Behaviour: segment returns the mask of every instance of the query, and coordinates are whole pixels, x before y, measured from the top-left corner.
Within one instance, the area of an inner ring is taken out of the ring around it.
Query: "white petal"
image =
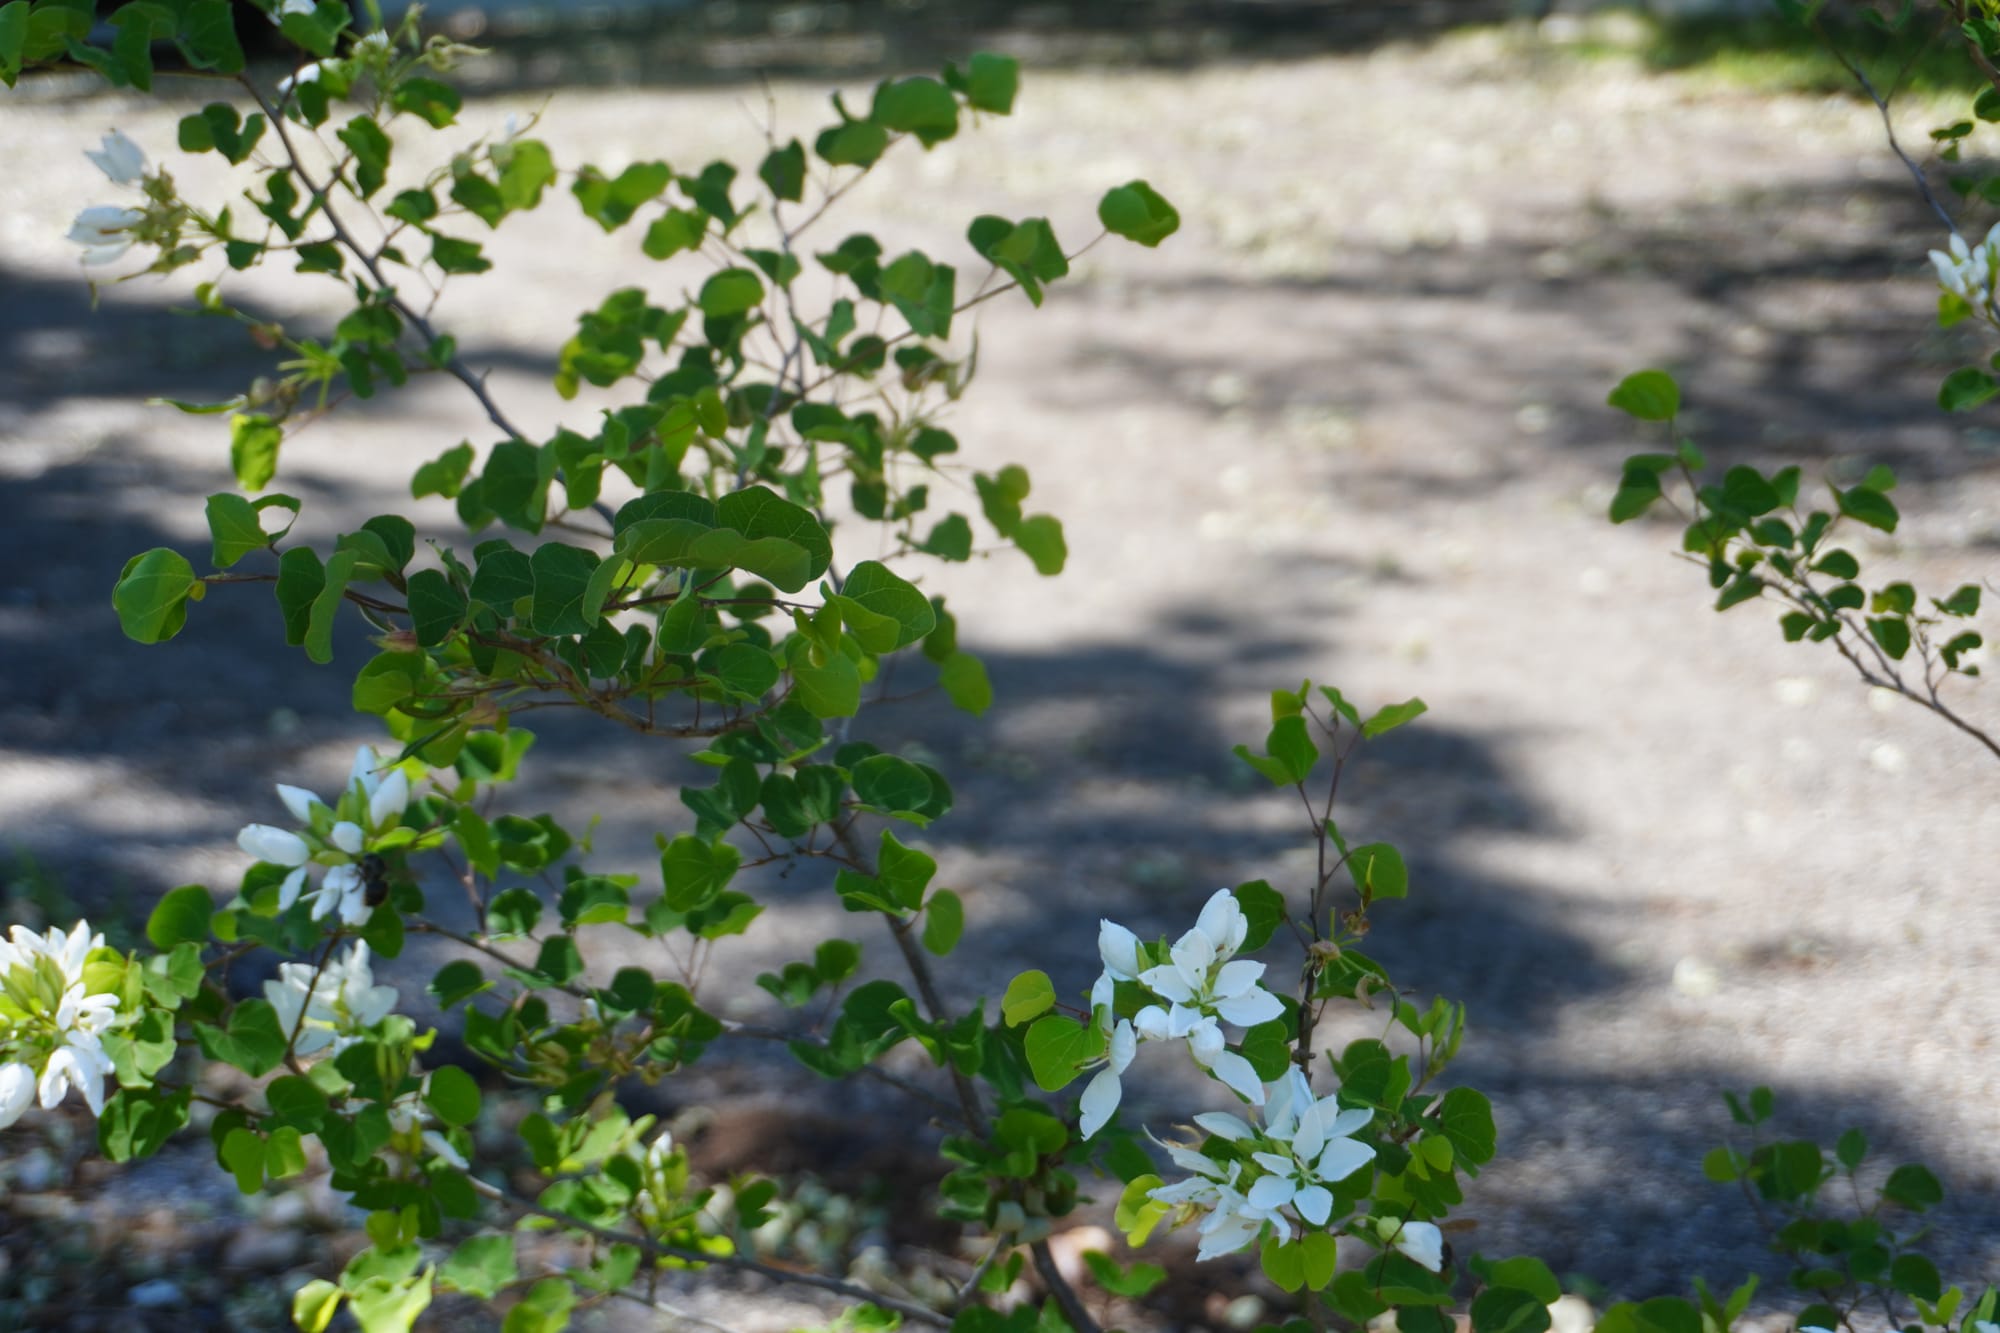
[[[1365,1128],[1372,1122],[1375,1112],[1366,1108],[1348,1108],[1339,1110],[1332,1120],[1327,1132],[1329,1138],[1348,1137]],[[1321,1108],[1326,1105],[1322,1101]]]
[[[0,1065],[0,1130],[10,1126],[16,1122],[34,1100],[36,1080],[34,1070],[29,1065],[17,1061]]]
[[[1227,1086],[1253,1105],[1261,1106],[1264,1101],[1264,1088],[1250,1062],[1236,1053],[1224,1050],[1208,1066],[1211,1073]]]
[[[113,183],[128,186],[140,184],[147,164],[143,152],[136,143],[116,129],[103,136],[101,149],[85,151],[85,155],[94,164],[98,166]]]
[[[1122,1091],[1118,1075],[1107,1069],[1098,1073],[1086,1087],[1080,1102],[1081,1117],[1080,1134],[1085,1140],[1093,1137],[1108,1121],[1120,1103]]]
[[[350,769],[349,786],[358,783],[366,795],[371,797],[379,789],[381,779],[376,774],[382,763],[371,746],[364,746],[358,748]]]
[[[343,895],[340,907],[340,916],[344,924],[351,926],[359,926],[369,918],[373,910],[366,902],[365,889],[357,883],[353,889]]]
[[[1443,1239],[1439,1227],[1429,1223],[1411,1221],[1404,1223],[1394,1242],[1395,1247],[1417,1263],[1434,1273],[1442,1271]]]
[[[277,783],[276,790],[281,800],[292,815],[302,823],[310,823],[313,806],[324,804],[316,794],[304,788]]]
[[[351,855],[359,855],[366,846],[366,837],[360,826],[349,821],[340,821],[334,825],[329,835],[329,841],[341,851]]]
[[[1196,992],[1178,967],[1169,963],[1149,969],[1140,975],[1139,980],[1161,997],[1177,1004],[1185,1004],[1195,1000]]]
[[[1262,1209],[1275,1209],[1291,1202],[1297,1191],[1295,1184],[1287,1177],[1274,1174],[1261,1178],[1252,1185],[1247,1196],[1251,1206]]]
[[[60,1103],[70,1085],[81,1086],[82,1076],[81,1066],[74,1052],[66,1046],[57,1049],[49,1057],[44,1067],[39,1084],[39,1102],[44,1109],[52,1109]]]
[[[1218,971],[1209,991],[1212,996],[1219,998],[1229,998],[1243,995],[1253,989],[1265,971],[1266,965],[1252,960],[1236,960],[1224,964]]]
[[[1224,999],[1215,1005],[1215,1012],[1225,1021],[1239,1026],[1250,1027],[1277,1019],[1283,1015],[1284,1006],[1277,996],[1259,987],[1246,994]]]
[[[1176,1143],[1161,1143],[1174,1163],[1182,1169],[1210,1179],[1220,1179],[1223,1173],[1223,1167],[1213,1159],[1193,1148]]]
[[[1221,1031],[1211,1020],[1198,1025],[1187,1035],[1191,1057],[1204,1068],[1211,1067],[1217,1058],[1225,1053],[1225,1043]]]
[[[1108,1013],[1115,1001],[1115,980],[1108,971],[1100,975],[1093,984],[1090,994],[1090,1006],[1094,1017],[1101,1011]]]
[[[278,902],[278,909],[280,913],[287,911],[296,903],[306,878],[306,868],[301,866],[290,872],[280,886]]]
[[[1193,1116],[1193,1123],[1212,1134],[1232,1142],[1239,1142],[1255,1138],[1257,1132],[1241,1118],[1226,1112],[1206,1112]]]
[[[1226,957],[1239,947],[1247,929],[1247,923],[1232,892],[1225,888],[1216,891],[1205,903],[1196,925],[1196,930],[1209,940],[1216,956]]]
[[[1171,1185],[1158,1187],[1148,1192],[1148,1198],[1172,1206],[1189,1205],[1213,1207],[1218,1197],[1219,1186],[1214,1181],[1196,1177],[1192,1177]]]
[[[432,1154],[460,1170],[468,1170],[468,1163],[464,1156],[438,1131],[426,1130],[422,1136],[422,1141]]]
[[[1158,1005],[1144,1007],[1132,1019],[1136,1033],[1143,1040],[1154,1041],[1168,1039],[1171,1035],[1169,1029],[1170,1016],[1167,1010]]]
[[[1130,1021],[1120,1020],[1113,1032],[1110,1044],[1110,1072],[1116,1075],[1122,1075],[1131,1063],[1136,1053],[1137,1036]]]
[[[1239,1251],[1254,1243],[1261,1230],[1261,1221],[1234,1214],[1226,1214],[1219,1210],[1211,1214],[1209,1221],[1215,1223],[1213,1227],[1203,1224],[1202,1239],[1197,1252],[1197,1261],[1203,1261]]]
[[[1321,1186],[1313,1185],[1299,1190],[1292,1201],[1294,1207],[1305,1221],[1316,1227],[1323,1226],[1330,1214],[1333,1198],[1332,1193]]]
[[[1134,980],[1138,974],[1138,938],[1132,931],[1107,919],[1101,919],[1098,944],[1100,955],[1107,973],[1117,980]]]
[[[370,826],[380,832],[391,819],[399,818],[405,812],[410,796],[409,780],[401,769],[396,769],[370,795],[368,814]]]
[[[1347,1138],[1336,1138],[1329,1142],[1315,1165],[1314,1174],[1323,1181],[1335,1182],[1343,1180],[1365,1166],[1375,1158],[1375,1151],[1372,1147]]]
[[[260,861],[281,866],[292,867],[303,866],[309,858],[310,850],[306,843],[294,833],[267,825],[253,824],[244,828],[238,835],[237,842],[240,849]]]
[[[1186,984],[1197,994],[1207,987],[1209,970],[1216,961],[1217,953],[1213,939],[1196,929],[1184,935],[1170,949],[1171,964]]]
[[[1252,1154],[1252,1159],[1267,1171],[1283,1175],[1290,1175],[1297,1165],[1292,1156],[1260,1151]]]

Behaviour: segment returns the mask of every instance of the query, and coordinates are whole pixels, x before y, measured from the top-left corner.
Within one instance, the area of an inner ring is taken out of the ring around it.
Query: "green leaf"
[[[394,88],[389,101],[397,111],[415,115],[438,129],[452,124],[462,106],[462,98],[455,89],[438,81],[421,77],[402,79]]]
[[[544,189],[557,179],[557,171],[548,147],[540,141],[529,139],[517,139],[504,149],[504,163],[500,167],[498,186],[505,207],[510,211],[530,210],[538,206]],[[497,164],[503,154],[497,152],[493,155]]]
[[[1490,1101],[1475,1089],[1460,1087],[1449,1090],[1438,1104],[1437,1115],[1441,1131],[1451,1143],[1458,1158],[1470,1167],[1482,1166],[1493,1158],[1497,1143]],[[1467,1175],[1476,1173],[1468,1169]]]
[[[1894,504],[1878,490],[1862,486],[1846,491],[1835,491],[1841,513],[1867,525],[1886,532],[1893,532],[1899,520],[1899,514]]]
[[[931,801],[932,789],[929,779],[918,765],[893,755],[877,754],[863,759],[852,767],[851,774],[855,795],[863,803],[885,812],[925,812]]]
[[[1018,61],[1012,57],[977,52],[970,58],[963,89],[972,107],[1000,115],[1011,114],[1018,89],[1019,73]]]
[[[304,1333],[324,1333],[337,1313],[345,1295],[340,1288],[326,1279],[314,1278],[302,1285],[294,1294],[291,1304],[291,1317],[297,1329]]]
[[[1950,412],[1967,411],[1985,404],[2000,393],[2000,382],[1993,376],[1974,367],[1964,367],[1951,373],[1940,385],[1937,401],[1941,409]]]
[[[483,249],[480,243],[435,233],[432,238],[431,260],[445,273],[470,275],[486,272],[492,268],[492,262],[483,256]]]
[[[566,1280],[558,1278],[545,1278],[535,1283],[520,1303],[510,1310],[502,1326],[502,1333],[561,1333],[567,1326],[570,1313],[576,1302],[574,1286]]]
[[[163,896],[148,918],[145,929],[148,940],[158,949],[166,951],[183,942],[206,943],[209,937],[209,926],[214,904],[206,888],[192,883],[173,889]]]
[[[1028,970],[1014,977],[1004,993],[1001,1006],[1004,1021],[1008,1027],[1016,1027],[1045,1013],[1056,1002],[1056,993],[1048,975],[1041,970]]]
[[[1283,1017],[1249,1028],[1240,1043],[1240,1052],[1256,1072],[1260,1080],[1271,1082],[1281,1079],[1290,1065],[1291,1049],[1287,1024]]]
[[[1876,617],[1867,619],[1866,625],[1875,642],[1892,658],[1899,660],[1905,656],[1911,645],[1912,637],[1908,621],[1893,617]]]
[[[1508,1286],[1491,1286],[1474,1298],[1470,1311],[1474,1333],[1542,1333],[1551,1326],[1551,1317],[1546,1304],[1529,1292]]]
[[[614,179],[607,179],[593,167],[583,167],[571,189],[583,211],[607,232],[613,231],[630,220],[640,206],[658,196],[674,178],[670,167],[662,162],[632,163]]]
[[[151,1157],[187,1122],[193,1089],[183,1088],[172,1091],[156,1088],[125,1087],[109,1098],[98,1121],[97,1136],[100,1149],[108,1160],[121,1163]]]
[[[550,636],[584,634],[591,626],[592,618],[585,610],[593,573],[599,568],[599,557],[589,551],[559,543],[544,543],[530,555],[530,564],[535,581],[529,620],[536,633]]]
[[[1024,1051],[1036,1084],[1046,1092],[1059,1091],[1073,1081],[1083,1067],[1102,1056],[1104,1040],[1095,1030],[1061,1015],[1047,1015],[1040,1018],[1029,1028],[1024,1040]]]
[[[407,595],[412,628],[420,647],[435,647],[444,643],[463,621],[469,609],[468,599],[441,572],[421,569],[408,578]]]
[[[1049,578],[1061,573],[1066,563],[1067,548],[1060,520],[1048,515],[1033,515],[1023,518],[1010,535],[1016,546],[1029,557],[1039,574]]]
[[[666,901],[672,911],[692,912],[708,904],[726,887],[740,863],[740,853],[727,843],[709,843],[686,833],[673,839],[662,852],[661,864]]]
[[[963,904],[957,894],[948,889],[940,889],[932,894],[924,906],[924,922],[922,941],[926,949],[939,957],[950,954],[962,936],[964,924]]]
[[[332,661],[332,637],[336,614],[343,599],[343,594],[359,558],[354,550],[337,550],[327,561],[324,568],[324,584],[312,600],[308,611],[303,643],[310,660],[322,665]]]
[[[899,649],[927,635],[936,624],[935,612],[928,597],[879,562],[865,561],[853,567],[839,594],[829,599],[841,607],[842,620],[858,642],[870,653],[880,655]]]
[[[531,890],[519,886],[505,890],[496,897],[488,908],[487,925],[491,933],[502,936],[531,934],[538,922],[542,909],[540,901]]]
[[[279,495],[265,496],[254,503],[232,493],[224,492],[208,497],[205,510],[212,541],[212,562],[218,569],[227,569],[252,552],[268,548],[290,530],[290,523],[276,533],[265,532],[258,515],[267,508],[287,509],[296,521],[301,503],[294,497]]]
[[[1147,247],[1156,247],[1180,227],[1180,217],[1176,210],[1145,181],[1136,180],[1106,192],[1098,207],[1098,217],[1109,232]]]
[[[1607,399],[1608,405],[1623,411],[1639,420],[1654,421],[1669,421],[1677,415],[1680,407],[1680,391],[1671,374],[1658,370],[1645,370],[1627,376],[1612,390]]]
[[[1260,949],[1271,939],[1276,929],[1285,920],[1286,908],[1284,897],[1267,882],[1260,879],[1237,886],[1231,892],[1245,918],[1247,929],[1240,951],[1247,955]]]
[[[1916,1211],[1921,1211],[1942,1202],[1945,1192],[1933,1173],[1920,1164],[1905,1164],[1894,1169],[1882,1187],[1881,1194],[1884,1199]]]
[[[1410,722],[1427,711],[1427,706],[1421,699],[1413,698],[1402,703],[1389,705],[1379,710],[1362,725],[1363,736],[1371,739]]]
[[[185,624],[186,604],[197,584],[190,562],[168,548],[155,548],[128,560],[114,588],[112,602],[124,634],[140,643],[158,643],[176,636]]]
[[[712,318],[726,318],[745,314],[762,304],[765,289],[756,271],[742,268],[728,268],[713,275],[704,283],[696,302],[704,314]]]
[[[262,414],[238,414],[231,417],[231,438],[230,451],[232,468],[242,488],[253,494],[265,487],[275,474],[283,431],[270,417]]]
[[[423,1101],[446,1124],[457,1128],[471,1125],[478,1117],[481,1099],[477,1084],[465,1070],[455,1065],[444,1065],[430,1071]]]
[[[788,667],[793,681],[793,695],[816,717],[823,719],[854,716],[859,711],[861,682],[858,666],[844,654],[835,654],[822,666],[813,666],[797,660]]]
[[[1265,1240],[1260,1251],[1261,1268],[1265,1276],[1282,1291],[1292,1293],[1299,1291],[1305,1284],[1304,1254],[1302,1247],[1274,1234]]]
[[[957,130],[958,104],[948,89],[936,79],[919,76],[880,84],[875,95],[870,119],[892,131],[914,133],[926,147],[954,136]]]
[[[785,146],[769,152],[759,167],[758,175],[775,198],[783,201],[796,202],[802,200],[806,169],[805,150],[796,138]]]
[[[815,142],[815,151],[831,165],[867,166],[879,159],[888,146],[888,130],[883,126],[870,120],[850,120],[821,132]]]
[[[939,667],[939,681],[946,694],[959,709],[980,717],[992,705],[994,694],[983,662],[973,654],[955,651]]]
[[[1553,1305],[1562,1295],[1562,1286],[1543,1260],[1530,1256],[1520,1256],[1502,1260],[1476,1263],[1477,1270],[1488,1286],[1494,1288],[1512,1288],[1527,1293],[1542,1306]]]
[[[514,1237],[505,1234],[474,1236],[461,1243],[439,1270],[438,1278],[440,1282],[454,1289],[483,1300],[489,1300],[518,1279]]]

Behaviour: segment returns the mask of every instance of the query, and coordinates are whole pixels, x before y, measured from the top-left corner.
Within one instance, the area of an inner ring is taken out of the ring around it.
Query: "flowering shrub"
[[[202,268],[195,299],[285,358],[229,401],[172,405],[227,418],[231,488],[208,497],[209,573],[168,547],[134,555],[111,591],[120,625],[138,643],[171,641],[205,598],[271,588],[285,641],[325,665],[340,621],[360,618],[379,649],[355,675],[353,703],[383,727],[333,798],[280,784],[289,823],[245,826],[238,883],[175,888],[149,914],[146,950],[119,955],[83,926],[1,945],[0,1119],[81,1091],[111,1161],[147,1157],[186,1124],[201,1063],[230,1065],[250,1083],[210,1124],[218,1162],[247,1194],[319,1169],[368,1216],[366,1249],[292,1299],[297,1326],[320,1331],[343,1309],[366,1331],[407,1329],[441,1290],[505,1304],[507,1333],[560,1329],[583,1300],[650,1301],[659,1274],[719,1266],[840,1295],[849,1326],[1093,1333],[1098,1315],[1047,1244],[1060,1221],[1098,1199],[1135,1248],[1161,1230],[1194,1229],[1197,1262],[1254,1250],[1265,1275],[1309,1311],[1285,1329],[1392,1322],[1404,1333],[1448,1333],[1461,1303],[1474,1333],[1542,1333],[1562,1288],[1533,1257],[1457,1259],[1445,1238],[1464,1186],[1497,1151],[1489,1101],[1444,1079],[1466,1033],[1462,1005],[1413,1002],[1363,948],[1373,905],[1410,891],[1399,850],[1341,831],[1338,784],[1358,746],[1421,716],[1421,700],[1364,712],[1332,687],[1275,691],[1263,749],[1236,748],[1249,768],[1303,801],[1316,868],[1302,883],[1219,888],[1178,939],[1150,941],[1101,921],[1095,982],[1023,971],[993,1006],[949,1007],[932,971],[980,924],[914,837],[951,811],[947,775],[863,739],[865,689],[913,655],[957,707],[982,714],[993,690],[944,603],[920,586],[927,564],[1016,552],[1045,577],[1068,560],[1061,521],[1031,508],[1025,470],[966,462],[942,415],[973,378],[964,314],[1013,292],[1039,306],[1073,261],[1046,218],[974,217],[956,263],[856,234],[829,243],[821,222],[886,152],[938,148],[1016,101],[1018,68],[1000,56],[885,82],[806,141],[772,134],[756,165],[561,164],[527,124],[484,139],[454,134],[462,99],[445,77],[465,52],[405,21],[360,31],[338,0],[256,0],[300,59],[276,80],[247,71],[226,0],[119,5],[99,39],[88,4],[17,0],[0,7],[0,80],[63,59],[145,91],[160,43],[234,88],[179,122],[180,150],[216,154],[254,179],[228,202],[194,199],[118,132],[88,156],[126,201],[86,208],[70,234],[96,279]],[[778,1185],[701,1188],[669,1134],[618,1104],[622,1082],[670,1078],[727,1040],[773,1040],[827,1079],[876,1077],[913,1095],[944,1131],[937,1215],[985,1236],[988,1256],[955,1291],[919,1300],[851,1275],[776,1264],[758,1246]],[[413,293],[482,278],[495,267],[480,238],[564,193],[602,235],[669,269],[596,299],[557,354],[556,395],[609,390],[618,403],[540,440],[525,434]],[[409,516],[379,513],[320,548],[289,540],[305,501],[277,490],[288,433],[348,398],[370,398],[425,374],[462,383],[494,438],[445,445],[413,472],[410,496],[450,499],[470,543],[422,542]],[[520,714],[569,707],[689,753],[713,779],[678,792],[687,817],[659,840],[658,877],[592,865],[578,837],[547,814],[497,813],[533,746]],[[842,937],[757,982],[794,1017],[765,1029],[708,1009],[700,980],[765,907],[754,869],[805,870],[893,951],[901,981]],[[534,1099],[517,1132],[533,1173],[496,1171],[475,1149],[487,1097],[373,973],[420,932],[451,946],[426,988],[473,1056]],[[1121,1121],[1122,1081],[1147,1046],[1185,1053],[1212,1092],[1161,1140]],[[289,332],[232,305],[231,275],[272,262],[339,291],[343,310],[326,337]],[[1723,1333],[1749,1296],[1663,1300],[1606,1311],[1611,1333]],[[1145,181],[1129,181],[1099,200],[1102,235],[1157,247],[1180,218]],[[674,974],[590,967],[589,949],[617,932],[668,945],[692,961]],[[1703,505],[1756,511],[1700,549],[1742,577],[1737,543],[1777,538],[1741,477]],[[1338,1005],[1387,1013],[1383,1035],[1320,1049],[1321,1021]],[[283,958],[261,995],[233,996],[216,979],[221,965],[261,949]],[[1106,1292],[1143,1296],[1163,1272],[1095,1254],[1089,1271]],[[413,170],[406,144],[453,134],[448,166]],[[930,1063],[928,1082],[888,1073],[882,1057],[909,1043]],[[449,878],[471,920],[429,909],[427,887]],[[1924,1319],[1943,1325],[1962,1302],[1930,1294]],[[1881,516],[1881,485],[1841,510]],[[1766,1178],[1754,1152],[1731,1178]]]

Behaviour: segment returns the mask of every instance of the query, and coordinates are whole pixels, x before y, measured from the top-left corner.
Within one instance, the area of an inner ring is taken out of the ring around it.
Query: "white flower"
[[[93,1116],[101,1115],[104,1102],[102,1082],[105,1075],[110,1072],[110,1064],[93,1038],[87,1043],[72,1041],[50,1053],[39,1083],[39,1100],[43,1109],[54,1109],[72,1087],[81,1092]]]
[[[1414,1261],[1434,1273],[1440,1272],[1443,1264],[1443,1237],[1440,1229],[1432,1223],[1380,1217],[1376,1222],[1377,1236]]]
[[[434,1130],[424,1130],[420,1139],[433,1156],[443,1160],[456,1169],[468,1170],[468,1160],[440,1133]]]
[[[34,1099],[37,1079],[33,1066],[17,1061],[0,1064],[0,1130],[10,1126],[18,1120]]]
[[[1949,239],[1948,252],[1930,251],[1929,258],[1936,271],[1940,286],[1968,304],[1984,319],[1996,319],[1994,292],[1996,270],[2000,270],[1996,255],[2000,253],[2000,223],[1996,225],[1976,247],[1968,244],[1963,237],[1955,233]]]
[[[1115,980],[1136,981],[1139,971],[1138,938],[1131,930],[1107,919],[1101,919],[1098,946],[1105,973]]]
[[[1139,1040],[1129,1020],[1117,1020],[1110,1037],[1107,1066],[1094,1077],[1083,1093],[1080,1104],[1081,1115],[1080,1132],[1084,1140],[1093,1137],[1111,1117],[1121,1100],[1122,1090],[1120,1079],[1133,1060]]]
[[[134,186],[141,184],[148,165],[145,155],[136,143],[115,128],[103,137],[101,149],[85,151],[86,157],[103,171],[115,185]]]
[[[263,862],[291,869],[279,887],[278,911],[288,911],[304,896],[313,902],[313,920],[336,914],[344,924],[356,925],[367,918],[366,885],[354,862],[366,855],[370,840],[392,830],[407,810],[411,792],[408,776],[399,768],[379,777],[382,760],[370,746],[358,748],[347,784],[331,806],[309,789],[281,783],[275,787],[282,804],[306,827],[297,833],[261,824],[248,825],[238,836],[238,847]],[[321,887],[305,893],[308,871],[314,865],[329,867]]]
[[[312,902],[311,919],[320,920],[331,914],[338,916],[342,923],[351,926],[359,925],[367,919],[371,910],[366,901],[366,884],[357,867],[350,865],[341,865],[328,870],[319,889],[305,896]]]
[[[388,32],[378,29],[362,36],[354,43],[353,50],[355,54],[372,51],[388,52],[391,48]]]
[[[315,979],[315,967],[302,963],[282,963],[277,979],[264,982],[264,994],[277,1013],[283,1033],[298,1033],[292,1050],[303,1056],[331,1046],[336,1053],[346,1048],[363,1031],[376,1025],[393,1010],[400,996],[394,987],[375,984],[366,943],[357,940],[344,963],[330,960]]]
[[[281,23],[283,17],[291,15],[313,16],[316,10],[315,0],[282,0],[271,13],[271,21],[275,24]]]
[[[89,267],[113,262],[124,254],[134,242],[131,229],[144,222],[147,216],[139,210],[109,205],[99,205],[86,208],[80,212],[66,238],[84,247],[82,262]]]
[[[334,63],[330,60],[319,60],[311,63],[280,79],[276,85],[277,94],[282,97],[290,93],[299,85],[318,82],[327,67]]]
[[[1254,1205],[1272,1210],[1290,1205],[1306,1223],[1323,1227],[1330,1215],[1333,1195],[1324,1185],[1341,1181],[1374,1160],[1374,1149],[1349,1137],[1369,1124],[1374,1115],[1366,1109],[1339,1109],[1336,1098],[1315,1099],[1304,1073],[1294,1068],[1278,1083],[1266,1110],[1265,1139],[1285,1151],[1253,1151],[1252,1159],[1269,1173],[1251,1187],[1248,1198]]]
[[[1203,1261],[1241,1250],[1256,1242],[1267,1225],[1271,1225],[1283,1240],[1290,1240],[1294,1231],[1288,1222],[1273,1211],[1260,1207],[1245,1196],[1228,1188],[1219,1191],[1219,1202],[1197,1228],[1201,1239],[1197,1252],[1197,1261]]]

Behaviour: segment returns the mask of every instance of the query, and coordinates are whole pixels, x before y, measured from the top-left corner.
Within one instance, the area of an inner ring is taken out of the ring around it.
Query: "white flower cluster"
[[[1222,888],[1208,899],[1195,926],[1170,947],[1167,963],[1143,968],[1139,941],[1132,931],[1107,919],[1100,922],[1099,951],[1105,969],[1091,990],[1093,1018],[1109,1036],[1109,1062],[1087,1086],[1081,1100],[1081,1133],[1089,1139],[1109,1120],[1123,1096],[1120,1080],[1141,1043],[1185,1039],[1193,1061],[1253,1105],[1264,1105],[1264,1087],[1247,1058],[1226,1049],[1221,1023],[1250,1027],[1282,1016],[1282,1002],[1259,984],[1266,965],[1232,958],[1247,936],[1248,922],[1230,890]],[[1137,983],[1155,1002],[1144,1005],[1129,1019],[1114,1016],[1115,991],[1119,983]]]
[[[356,940],[345,962],[330,961],[320,970],[307,963],[281,963],[277,979],[264,982],[264,990],[288,1038],[297,1033],[292,1049],[297,1055],[309,1055],[330,1047],[335,1055],[392,1012],[399,998],[396,988],[374,982],[367,943]]]
[[[310,867],[326,867],[321,885],[306,895],[313,903],[312,917],[316,920],[334,914],[346,925],[359,925],[370,913],[360,861],[375,842],[398,825],[411,796],[408,778],[399,767],[380,777],[383,762],[369,746],[358,749],[348,784],[331,807],[307,789],[280,784],[275,789],[289,811],[305,826],[299,833],[259,823],[247,826],[238,834],[238,847],[260,861],[290,869],[280,888],[279,911],[289,910],[304,892]]]
[[[114,205],[95,205],[81,210],[66,238],[83,247],[82,262],[87,266],[100,266],[118,260],[134,243],[133,229],[146,221],[148,215],[144,210]],[[114,129],[103,137],[99,150],[86,150],[86,157],[117,186],[142,187],[148,171],[148,162],[142,150],[129,137]]]
[[[103,935],[91,933],[87,922],[80,921],[68,934],[55,928],[40,936],[17,924],[0,944],[0,1047],[9,1053],[0,1067],[0,1129],[15,1123],[37,1096],[44,1109],[54,1109],[72,1088],[81,1093],[93,1116],[103,1113],[103,1080],[113,1067],[101,1044],[101,1035],[117,1020],[118,996],[109,992],[89,992],[83,973],[90,954],[104,945]]]
[[[632,1214],[650,1229],[658,1230],[671,1219],[671,1206],[678,1198],[686,1184],[685,1162],[677,1162],[670,1129],[663,1129],[642,1152],[628,1152],[638,1163],[643,1184],[631,1203]]]
[[[1996,225],[1977,246],[1970,246],[1963,237],[1955,232],[1950,238],[1948,251],[1930,251],[1928,256],[1936,270],[1941,287],[1967,304],[1975,315],[1990,322],[2000,322],[2000,309],[1996,309],[1994,294],[1996,273],[2000,273],[2000,223]]]

